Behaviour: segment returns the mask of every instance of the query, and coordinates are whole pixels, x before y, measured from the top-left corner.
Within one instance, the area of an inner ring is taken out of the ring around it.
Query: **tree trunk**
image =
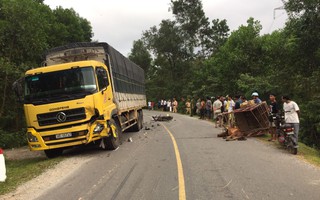
[[[4,81],[3,85],[4,83],[3,94],[3,100],[1,106],[0,113],[0,117],[3,117],[4,113],[4,109],[6,104],[7,92],[6,93],[8,82],[8,70],[6,70],[5,75]]]

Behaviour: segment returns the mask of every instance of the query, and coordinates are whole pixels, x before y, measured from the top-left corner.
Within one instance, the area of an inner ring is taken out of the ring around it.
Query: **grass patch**
[[[61,161],[63,158],[59,157],[54,159],[41,158],[37,158],[18,160],[6,160],[6,168],[7,174],[6,172],[7,177],[6,182],[2,183],[0,183],[0,195],[2,195],[12,191],[16,189],[19,185],[28,181],[38,176],[45,171],[50,168],[51,168]]]
[[[298,156],[310,163],[318,167],[320,167],[320,152],[319,150],[308,146],[300,142],[299,141]],[[270,134],[266,134],[262,136],[259,136],[259,140],[260,139],[265,142],[268,142],[269,144],[273,144],[275,146],[279,148],[283,148],[282,145],[277,142],[269,142],[268,141],[269,138],[271,138]],[[289,154],[289,151],[288,152]]]
[[[320,167],[320,151],[311,147],[308,146],[302,143],[299,143],[299,145],[298,154],[302,156],[305,160],[319,167]]]

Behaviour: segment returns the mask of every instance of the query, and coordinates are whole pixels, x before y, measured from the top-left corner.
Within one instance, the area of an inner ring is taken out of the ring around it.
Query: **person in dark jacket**
[[[274,117],[279,113],[279,106],[276,100],[276,96],[274,94],[270,94],[269,97],[270,102],[269,109],[271,117]],[[271,135],[271,139],[270,137],[269,141],[276,141],[277,139],[276,129],[276,125],[272,118],[272,120],[270,120],[270,129],[269,131]]]

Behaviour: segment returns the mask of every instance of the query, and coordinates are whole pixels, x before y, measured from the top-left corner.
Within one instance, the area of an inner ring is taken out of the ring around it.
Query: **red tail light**
[[[293,132],[294,130],[294,128],[286,128],[285,127],[284,132]]]

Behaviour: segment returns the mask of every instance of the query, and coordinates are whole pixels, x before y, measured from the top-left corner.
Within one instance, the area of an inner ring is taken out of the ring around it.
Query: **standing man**
[[[193,96],[190,103],[191,105],[190,104],[191,108],[191,112],[190,116],[192,117],[194,114],[196,110],[195,102],[195,98]]]
[[[259,94],[257,92],[253,92],[252,95],[252,99],[253,99],[255,104],[260,104],[262,102],[260,98],[259,99]]]
[[[274,94],[270,94],[269,96],[270,102],[270,113],[272,117],[272,120],[270,120],[270,129],[271,139],[270,137],[269,141],[276,141],[277,137],[276,131],[276,127],[277,127],[275,123],[277,123],[273,120],[273,116],[274,118],[279,112],[279,107]]]
[[[200,97],[197,101],[196,106],[196,114],[199,115],[200,115],[201,105],[201,101]]]
[[[241,95],[236,95],[235,98],[235,107],[234,108],[235,110],[240,108],[241,103],[242,105]]]
[[[174,97],[173,100],[172,104],[173,110],[174,111],[172,112],[177,113],[177,109],[178,103]]]
[[[233,100],[231,95],[228,95],[227,108],[229,114],[228,115],[228,119],[229,127],[234,127],[234,115],[233,110],[234,112],[235,102]]]
[[[200,106],[200,119],[205,119],[206,109],[206,103],[204,99],[201,99]]]
[[[215,128],[217,128],[218,127],[218,123],[219,123],[219,127],[221,127],[222,125],[222,118],[221,113],[222,113],[221,109],[223,105],[221,101],[220,102],[220,98],[219,95],[215,101],[214,100],[213,107],[214,114]]]
[[[170,99],[167,101],[167,110],[170,112],[172,112],[172,103]]]
[[[151,107],[151,101],[148,101],[148,110],[151,110],[152,105]]]
[[[161,108],[163,112],[164,106],[164,101],[165,100],[161,99]]]
[[[210,97],[208,96],[207,95],[206,106],[206,116],[209,121],[211,119],[212,107],[212,102]]]
[[[285,113],[285,123],[290,124],[293,126],[294,130],[294,143],[296,149],[298,146],[298,141],[299,125],[300,121],[299,120],[300,110],[296,102],[292,101],[289,96],[285,95],[286,96],[282,96],[283,105],[283,109]]]
[[[191,104],[189,99],[188,98],[185,104],[186,108],[186,114],[190,114],[191,116]]]

